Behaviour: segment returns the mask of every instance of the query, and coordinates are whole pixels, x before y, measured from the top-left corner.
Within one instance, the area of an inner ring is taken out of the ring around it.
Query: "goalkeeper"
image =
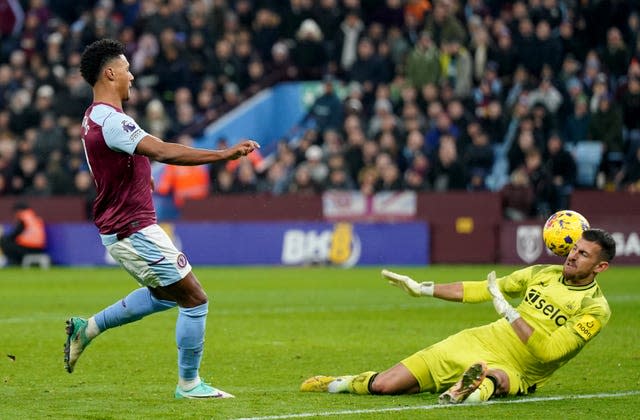
[[[528,394],[544,384],[555,371],[579,353],[582,348],[599,333],[609,320],[610,308],[595,279],[598,273],[604,272],[615,255],[615,243],[610,234],[600,229],[591,229],[584,232],[562,265],[533,265],[497,279],[494,272],[490,272],[486,281],[435,284],[431,282],[418,283],[406,276],[383,270],[382,275],[393,285],[400,287],[412,296],[435,297],[446,300],[468,303],[473,303],[491,300],[501,319],[490,324],[464,330],[410,356],[391,368],[381,372],[371,371],[352,376],[314,376],[301,384],[301,391],[365,394],[406,394],[424,392],[442,392],[438,400],[442,404],[485,401],[493,397]],[[523,299],[515,309],[504,296]]]

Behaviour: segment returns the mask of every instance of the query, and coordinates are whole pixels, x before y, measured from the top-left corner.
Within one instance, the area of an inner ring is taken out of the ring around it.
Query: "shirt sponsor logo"
[[[542,297],[541,293],[537,290],[532,288],[528,290],[525,296],[524,302],[528,303],[531,307],[537,310],[550,319],[554,321],[557,326],[561,326],[565,324],[568,318],[562,313],[560,309],[549,303]]]
[[[122,124],[122,127],[125,132],[130,133],[134,131],[136,127],[134,127],[136,126],[129,121],[125,120],[123,120],[121,124]]]
[[[584,315],[576,324],[573,329],[582,337],[586,340],[591,339],[600,329],[601,324],[598,320],[591,315]]]

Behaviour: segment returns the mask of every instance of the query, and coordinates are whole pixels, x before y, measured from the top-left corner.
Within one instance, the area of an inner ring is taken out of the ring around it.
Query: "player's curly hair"
[[[590,242],[594,242],[599,244],[601,248],[601,252],[600,254],[602,259],[609,262],[615,257],[616,253],[616,245],[615,241],[611,235],[607,232],[601,229],[592,228],[584,231],[582,235],[583,239],[584,239]]]
[[[111,39],[101,39],[87,46],[82,54],[80,64],[80,71],[83,78],[92,86],[97,82],[99,75],[105,64],[111,60],[125,53],[125,46],[119,41]]]

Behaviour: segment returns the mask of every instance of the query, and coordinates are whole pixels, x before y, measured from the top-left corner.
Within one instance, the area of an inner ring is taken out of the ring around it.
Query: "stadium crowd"
[[[91,99],[91,90],[78,71],[81,50],[94,40],[110,36],[125,43],[135,82],[125,110],[147,131],[165,140],[190,144],[202,135],[204,127],[260,90],[284,80],[323,80],[323,92],[315,101],[294,138],[282,139],[273,153],[214,167],[173,170],[157,183],[159,194],[173,194],[178,205],[190,198],[233,193],[314,194],[331,189],[359,190],[367,194],[388,190],[444,191],[497,189],[503,193],[506,218],[542,217],[566,205],[573,188],[582,187],[640,191],[640,2],[615,0],[524,0],[508,1],[482,0],[288,0],[139,0],[31,0],[22,2],[24,21],[22,25],[0,24],[0,195],[40,196],[57,195],[93,196],[93,182],[85,162],[81,138],[81,118]],[[580,180],[581,145],[596,145],[596,178]]]

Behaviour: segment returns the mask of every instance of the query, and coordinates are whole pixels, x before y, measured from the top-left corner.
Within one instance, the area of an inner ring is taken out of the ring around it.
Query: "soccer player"
[[[393,285],[400,287],[412,296],[429,296],[451,301],[470,303],[492,300],[496,310],[503,318],[490,324],[464,330],[410,356],[384,372],[371,371],[352,376],[315,376],[302,383],[301,391],[366,394],[406,394],[423,392],[442,393],[439,398],[440,404],[453,404],[485,401],[493,397],[528,394],[546,382],[555,371],[566,363],[600,332],[610,318],[610,308],[595,279],[598,273],[604,272],[615,255],[615,243],[610,234],[597,228],[585,231],[568,255],[563,265],[533,265],[496,280],[494,271],[484,281],[437,284],[426,282],[419,283],[406,276],[383,270],[382,275]],[[504,297],[503,293],[512,298],[524,298],[515,309]]]
[[[116,40],[103,39],[90,44],[82,54],[80,68],[82,76],[93,87],[93,102],[86,111],[82,123],[82,139],[88,164],[95,181],[97,194],[94,204],[95,223],[99,229],[102,242],[112,257],[142,286],[125,297],[87,319],[72,317],[67,322],[64,355],[65,368],[69,373],[73,372],[79,357],[94,338],[108,329],[139,320],[145,316],[178,306],[176,337],[178,349],[178,384],[175,391],[175,398],[226,398],[234,396],[201,381],[199,371],[203,350],[206,316],[208,312],[208,298],[193,272],[186,256],[177,249],[166,234],[156,223],[156,216],[152,201],[153,182],[150,170],[150,159],[174,165],[198,165],[239,158],[250,153],[259,146],[255,141],[245,140],[225,150],[205,150],[165,142],[147,133],[130,117],[123,112],[122,103],[128,99],[133,79],[123,45]]]

